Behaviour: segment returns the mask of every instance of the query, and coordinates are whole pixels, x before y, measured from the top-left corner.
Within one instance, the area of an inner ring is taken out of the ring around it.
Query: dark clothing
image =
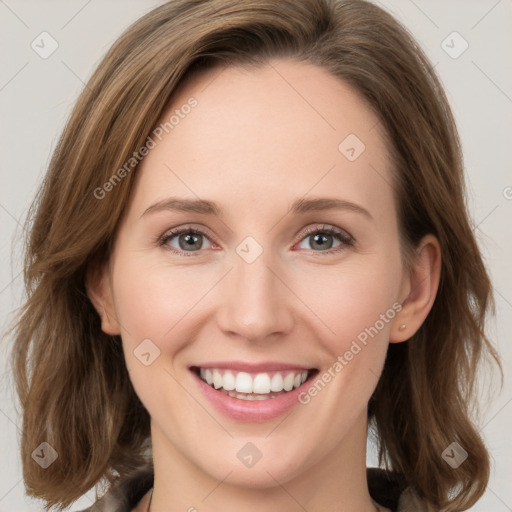
[[[430,508],[424,505],[398,475],[378,468],[367,468],[367,479],[370,494],[374,501],[383,507],[389,508],[393,512],[435,512]],[[153,470],[147,469],[141,470],[132,477],[121,482],[108,492],[93,505],[82,512],[131,512],[137,505],[142,498],[153,486]]]

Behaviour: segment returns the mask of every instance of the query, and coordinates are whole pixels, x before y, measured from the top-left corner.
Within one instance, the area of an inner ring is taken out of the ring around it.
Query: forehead
[[[385,208],[392,199],[390,161],[378,118],[355,90],[323,69],[314,65],[284,60],[275,60],[257,68],[219,67],[193,74],[180,85],[159,123],[160,138],[153,136],[156,144],[137,168],[136,198],[139,210],[150,200],[159,199],[171,194],[186,197],[212,197],[219,202],[241,207],[249,202],[262,204],[266,199],[268,204],[287,203],[306,194],[350,196],[350,199]]]

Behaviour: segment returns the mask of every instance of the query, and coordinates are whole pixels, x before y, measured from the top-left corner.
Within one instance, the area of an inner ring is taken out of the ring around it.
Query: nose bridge
[[[248,339],[253,340],[263,339],[271,334],[284,332],[291,328],[292,322],[289,299],[285,296],[288,292],[285,287],[276,276],[276,263],[271,261],[272,250],[264,250],[255,256],[255,247],[249,240],[245,246],[243,241],[234,255],[233,264],[234,268],[229,274],[224,295],[221,301],[219,315],[220,327],[226,332],[235,333]]]

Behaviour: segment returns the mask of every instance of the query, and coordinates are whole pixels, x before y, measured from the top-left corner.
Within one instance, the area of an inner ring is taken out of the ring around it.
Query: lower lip
[[[238,399],[216,390],[205,382],[193,372],[192,373],[201,391],[217,410],[229,417],[236,420],[250,422],[263,422],[277,418],[299,404],[298,396],[310,383],[311,377],[299,387],[275,398],[263,400],[248,400]]]

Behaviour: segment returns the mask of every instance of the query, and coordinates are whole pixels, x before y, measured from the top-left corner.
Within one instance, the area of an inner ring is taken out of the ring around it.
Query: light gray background
[[[445,86],[460,130],[470,189],[469,203],[476,234],[491,272],[496,289],[497,315],[490,325],[489,333],[499,348],[505,366],[505,383],[500,393],[497,378],[491,395],[485,395],[481,429],[492,455],[493,463],[492,475],[486,495],[470,511],[501,512],[512,510],[510,429],[512,416],[512,387],[510,381],[512,345],[510,341],[512,310],[511,234],[512,206],[512,0],[387,0],[378,3],[393,13],[411,30],[434,64]],[[39,185],[58,137],[77,97],[96,65],[112,43],[130,23],[161,2],[156,0],[70,0],[66,1],[0,0],[0,34],[2,51],[0,55],[1,175],[0,200],[0,329],[4,329],[22,300],[22,281],[19,243],[13,248],[13,242],[21,237],[21,226],[30,202]],[[11,378],[7,364],[6,343],[2,343],[0,357],[0,512],[43,511],[42,503],[25,497],[18,454],[19,418],[15,412]],[[49,58],[43,60],[31,47],[31,43],[44,31],[48,31],[60,46]],[[462,40],[448,36],[456,30],[470,46],[457,59],[447,54],[442,44],[452,46],[452,54],[461,48]],[[93,495],[90,491],[70,509],[78,510],[91,504]],[[370,446],[369,463],[374,462],[374,453]]]

